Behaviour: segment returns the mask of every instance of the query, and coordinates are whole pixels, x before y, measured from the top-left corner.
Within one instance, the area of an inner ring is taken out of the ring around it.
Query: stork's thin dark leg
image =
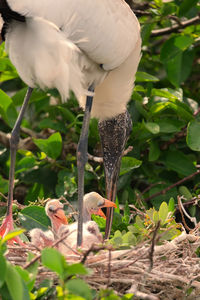
[[[131,131],[132,127],[132,123],[128,111],[119,115],[112,119],[99,122],[99,130],[101,141],[103,154],[105,174],[106,184],[106,190],[107,198],[111,201],[115,202],[117,186],[117,181],[120,169],[121,160],[126,143]],[[113,214],[113,208],[107,208],[106,221],[105,239],[109,238],[111,228],[112,224]]]
[[[91,109],[92,108],[93,96],[87,96],[85,110],[82,128],[80,137],[77,150],[77,157],[78,179],[78,213],[79,211],[78,218],[78,229],[77,242],[77,246],[81,246],[82,240],[83,215],[83,207],[84,185],[84,173],[85,165],[88,159],[88,154],[87,156],[88,148],[88,137],[89,125]],[[93,92],[94,90],[93,86],[89,87],[89,91]]]
[[[29,87],[26,94],[24,101],[17,119],[14,127],[11,134],[10,143],[10,156],[11,158],[9,176],[9,183],[8,198],[8,202],[6,216],[0,228],[0,236],[4,236],[10,231],[14,229],[13,225],[12,210],[13,196],[14,182],[15,164],[16,158],[16,154],[18,146],[20,133],[20,128],[23,117],[29,100],[32,93],[33,89]],[[13,240],[20,244],[23,244],[19,237],[17,237]]]

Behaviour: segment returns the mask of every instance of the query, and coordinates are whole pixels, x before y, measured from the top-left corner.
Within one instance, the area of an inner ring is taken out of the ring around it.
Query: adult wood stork
[[[140,58],[141,46],[140,27],[137,19],[124,0],[56,0],[4,0],[0,0],[0,12],[4,22],[1,34],[6,43],[6,48],[10,58],[22,79],[29,87],[18,118],[12,132],[10,143],[11,153],[11,162],[9,178],[9,186],[7,214],[0,229],[1,236],[13,228],[12,209],[14,178],[15,159],[19,137],[20,125],[27,105],[33,89],[38,86],[43,89],[48,88],[57,88],[64,102],[68,97],[70,89],[74,92],[81,106],[85,111],[83,125],[77,151],[79,216],[78,225],[78,245],[81,245],[82,233],[82,213],[84,189],[84,167],[87,160],[87,145],[90,114],[99,119],[99,130],[103,153],[107,199],[115,201],[117,180],[123,151],[132,126],[130,118],[125,106],[130,98],[134,83],[135,75]],[[112,209],[107,209],[106,237],[109,236],[112,219]],[[16,241],[20,243],[18,237]]]

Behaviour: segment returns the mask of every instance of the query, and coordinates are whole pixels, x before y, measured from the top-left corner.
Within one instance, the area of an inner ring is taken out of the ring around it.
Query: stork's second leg
[[[78,213],[79,211],[78,218],[78,226],[77,245],[81,247],[82,239],[83,216],[83,207],[84,185],[84,173],[85,165],[88,159],[88,137],[89,125],[91,109],[92,108],[93,96],[87,96],[85,110],[82,128],[80,137],[77,150],[77,158],[78,180]],[[89,91],[93,92],[94,90],[92,85],[89,89]]]
[[[99,122],[99,131],[100,135],[103,154],[106,184],[106,190],[107,198],[111,201],[115,202],[117,186],[117,181],[120,169],[121,160],[125,146],[127,140],[130,134],[132,127],[132,122],[128,111],[125,112],[109,120]],[[105,239],[109,238],[111,228],[112,224],[113,214],[113,208],[107,208],[106,221]]]
[[[15,168],[16,154],[17,150],[19,141],[20,132],[20,128],[23,117],[29,100],[32,93],[33,89],[29,87],[22,106],[19,114],[14,127],[11,134],[10,145],[10,156],[11,158],[9,176],[9,185],[8,198],[8,202],[6,216],[0,228],[0,236],[4,236],[10,231],[14,229],[13,223],[12,210],[13,199],[14,179]],[[15,237],[12,241],[14,241],[18,243],[19,244],[23,245],[23,243],[19,237]]]

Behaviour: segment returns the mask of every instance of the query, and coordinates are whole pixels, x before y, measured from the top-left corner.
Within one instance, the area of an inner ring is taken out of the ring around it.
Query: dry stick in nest
[[[85,263],[87,258],[91,252],[99,252],[101,250],[111,250],[113,249],[109,246],[104,245],[102,246],[95,246],[94,244],[86,251],[85,252],[83,255],[83,257],[81,261],[82,265],[83,264]]]
[[[159,220],[154,231],[153,235],[150,249],[149,254],[150,265],[149,267],[149,271],[150,273],[153,267],[153,259],[154,249],[156,241],[156,237],[158,230],[160,226],[160,220]]]
[[[182,221],[184,225],[184,226],[189,232],[193,230],[187,225],[187,224],[185,220],[184,215],[185,214],[190,221],[194,223],[194,224],[196,228],[197,224],[196,218],[194,218],[190,216],[189,216],[184,207],[181,201],[181,196],[177,196],[178,201],[178,205],[180,213],[181,213]]]
[[[27,269],[29,267],[38,260],[40,259],[42,254],[41,253],[35,257],[29,262],[24,266],[24,269]],[[63,242],[63,240],[69,236],[73,232],[75,231],[73,231],[71,232],[69,233],[68,233],[54,242],[51,247],[52,247],[52,248],[56,246],[61,242]]]

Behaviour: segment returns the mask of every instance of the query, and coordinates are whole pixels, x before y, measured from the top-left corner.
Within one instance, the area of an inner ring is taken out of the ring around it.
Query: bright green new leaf
[[[39,149],[47,154],[47,156],[48,156],[54,159],[59,158],[57,157],[61,154],[62,146],[62,138],[60,134],[61,133],[57,133],[59,132],[53,134],[47,139],[34,139],[34,143],[38,146]]]
[[[200,122],[196,120],[189,122],[187,129],[187,135],[186,140],[187,144],[191,150],[192,149],[194,151],[200,151]]]
[[[156,211],[154,211],[153,214],[153,221],[156,223],[160,220],[159,215],[160,214]]]
[[[171,197],[168,204],[168,211],[170,212],[174,212],[175,206],[175,202],[173,197]]]
[[[159,212],[159,218],[161,221],[161,225],[164,225],[167,219],[168,213],[168,206],[166,202],[162,202],[161,206],[160,206],[159,210],[158,214]]]
[[[14,230],[9,232],[1,241],[1,243],[4,243],[13,238],[25,232],[27,230],[23,229],[18,230],[20,229],[14,229]]]

